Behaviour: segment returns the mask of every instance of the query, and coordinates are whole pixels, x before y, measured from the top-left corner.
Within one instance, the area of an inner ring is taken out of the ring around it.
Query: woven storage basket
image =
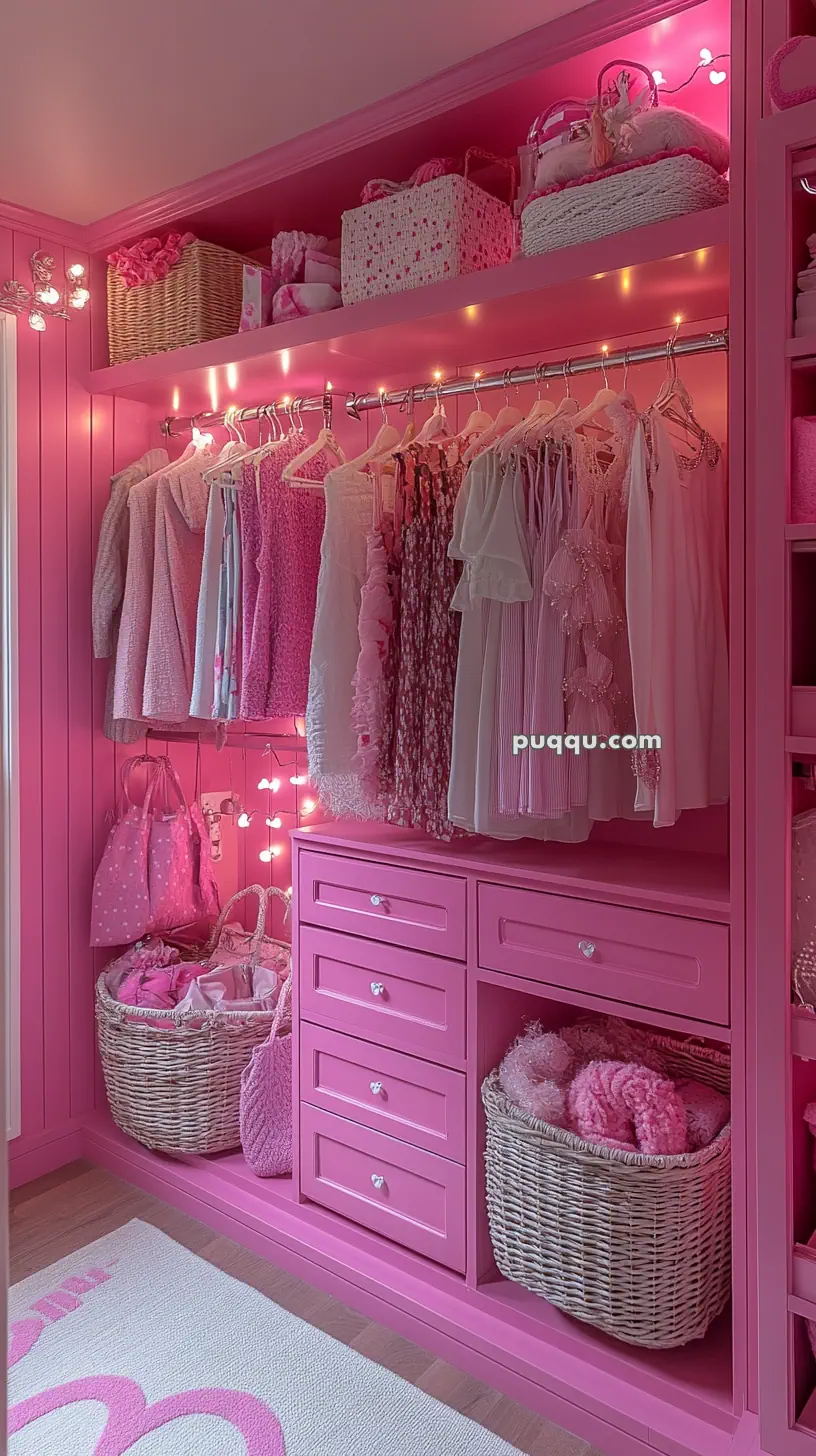
[[[487,1117],[487,1199],[491,1236],[498,1268],[505,1277],[523,1285],[567,1313],[629,1343],[650,1348],[673,1348],[702,1337],[729,1300],[731,1216],[730,1125],[707,1147],[692,1154],[660,1158],[596,1147],[568,1132],[533,1119],[515,1107],[502,1092],[496,1069],[483,1082],[482,1095]],[[672,1076],[695,1078],[726,1093],[730,1087],[728,1055],[668,1037],[654,1036]]]
[[[729,198],[729,184],[709,164],[689,155],[681,155],[638,166],[591,181],[565,187],[528,203],[522,214],[522,250],[525,255],[536,255],[724,204]]]
[[[268,1039],[275,1011],[163,1011],[121,1004],[108,992],[104,971],[96,983],[96,1021],[99,1047],[110,1111],[120,1129],[150,1149],[171,1153],[215,1153],[240,1147],[239,1103],[242,1072],[251,1059],[253,1049]],[[268,895],[257,887],[261,897],[256,937],[260,948]],[[220,919],[220,926],[229,906],[225,906]]]
[[[244,263],[251,261],[225,248],[196,239],[184,248],[180,260],[162,280],[128,287],[115,267],[109,265],[107,279],[109,358],[112,365],[237,333],[241,319]]]
[[[445,175],[343,213],[341,263],[343,305],[402,291],[509,262],[514,251],[515,225],[511,207],[472,182],[467,175],[473,157],[486,158],[478,149],[470,149],[465,159],[465,175]],[[515,186],[514,174],[509,166],[511,194]]]

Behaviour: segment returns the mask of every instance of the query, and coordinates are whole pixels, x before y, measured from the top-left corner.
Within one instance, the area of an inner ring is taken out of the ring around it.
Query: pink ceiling
[[[61,0],[5,0],[1,33],[5,56],[19,58],[6,64],[0,96],[0,134],[7,140],[0,154],[0,197],[79,223],[88,223],[149,196],[239,160],[406,87],[557,16],[580,8],[587,0],[325,0],[133,0],[88,0],[67,9]]]

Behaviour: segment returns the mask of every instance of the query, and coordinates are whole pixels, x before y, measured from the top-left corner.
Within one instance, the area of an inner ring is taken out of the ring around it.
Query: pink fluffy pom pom
[[[574,1059],[570,1049],[558,1034],[543,1032],[539,1023],[532,1023],[510,1048],[503,1059],[500,1070],[500,1083],[504,1091],[520,1109],[537,1118],[558,1125],[563,1125],[565,1114],[564,1100],[559,1084],[566,1085],[573,1067]]]

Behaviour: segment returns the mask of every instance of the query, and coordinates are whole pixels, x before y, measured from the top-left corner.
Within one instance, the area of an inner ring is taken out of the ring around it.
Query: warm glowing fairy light
[[[476,370],[474,373],[474,380],[477,380],[481,378],[483,374],[483,370]]]
[[[701,63],[705,66],[711,65],[713,58],[713,53],[708,47],[701,48],[699,55]]]
[[[268,782],[268,787],[272,793],[277,793],[280,788],[281,782],[279,778],[274,778]]]
[[[264,776],[258,783],[258,790],[261,791],[268,790],[270,787],[270,781]]]
[[[661,70],[657,69],[652,72],[655,81],[658,85],[665,84],[665,77]]]
[[[288,395],[284,395],[282,401],[283,406],[287,409],[291,401],[291,397]]]
[[[629,269],[623,269],[621,276],[621,286],[622,290],[625,294],[630,292],[631,288],[631,274]]]
[[[282,820],[279,815],[275,815],[273,818],[267,817],[266,822],[267,827],[278,829],[282,826]]]
[[[309,797],[303,800],[301,807],[301,813],[308,814],[314,811],[317,806],[315,801]]]
[[[434,380],[438,382],[442,380],[443,376],[442,370],[438,369],[433,372],[433,376]]]
[[[283,852],[284,847],[281,845],[273,845],[270,852],[272,857],[279,857]]]
[[[273,857],[272,849],[264,849],[259,852],[259,860],[265,863],[269,863]]]
[[[479,316],[479,310],[476,304],[465,306],[465,313],[468,319],[475,322]]]
[[[287,348],[281,351],[281,367],[284,375],[288,375],[291,363],[290,352]]]
[[[178,388],[175,388],[173,392],[172,402],[172,406],[174,413],[177,413],[180,407],[180,392]]]
[[[307,782],[307,777],[304,775],[296,775],[290,777],[289,781],[292,786],[301,786]]]
[[[226,371],[227,383],[230,390],[236,390],[238,382],[238,372],[236,364],[232,363],[227,365]]]
[[[326,392],[332,392],[333,388],[332,382],[327,380],[325,387]]]
[[[213,412],[218,412],[218,401],[217,378],[215,367],[211,367],[208,372],[209,390],[211,406]]]
[[[238,817],[237,823],[240,828],[245,829],[250,826],[252,816],[244,811]]]

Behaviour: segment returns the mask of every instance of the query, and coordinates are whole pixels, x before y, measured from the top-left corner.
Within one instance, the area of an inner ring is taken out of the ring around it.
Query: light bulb
[[[85,267],[79,263],[75,263],[68,268],[67,273],[68,277],[75,280],[81,279],[85,274]]]
[[[700,51],[700,61],[705,66],[711,65],[713,58],[713,53],[707,47],[703,47]]]
[[[290,885],[287,889],[286,894],[291,897],[293,891],[293,887]]]
[[[45,330],[46,326],[46,320],[42,313],[37,310],[32,310],[29,315],[29,325],[33,330],[41,332]]]
[[[675,327],[679,329],[683,321],[683,316],[680,314],[675,314],[674,321]]]
[[[279,857],[283,852],[283,845],[275,845],[271,847],[270,853],[271,857]]]
[[[308,814],[313,812],[316,807],[316,803],[312,798],[307,798],[303,800],[301,807],[301,813]]]
[[[284,395],[282,401],[283,407],[288,407],[291,401],[291,397],[287,395]]]
[[[42,302],[49,305],[53,305],[58,303],[60,298],[59,292],[53,285],[49,285],[38,290],[36,296]]]
[[[238,817],[237,823],[240,828],[245,829],[249,827],[251,823],[251,816],[244,811]]]
[[[655,81],[658,85],[665,84],[665,77],[661,70],[653,70],[653,76]]]
[[[272,818],[268,817],[266,819],[266,825],[271,828],[279,829],[282,825],[282,821],[280,815],[276,815]]]
[[[270,849],[265,849],[259,852],[259,860],[265,863],[269,863],[273,857],[272,850]]]
[[[304,775],[295,775],[290,777],[289,781],[292,786],[301,786],[307,782],[307,777]]]
[[[264,776],[258,783],[258,791],[264,791],[270,789],[270,781]]]
[[[84,307],[90,298],[90,291],[86,288],[82,287],[74,290],[70,296],[69,301],[74,308],[80,309]]]
[[[709,79],[712,85],[718,86],[724,83],[727,78],[727,73],[724,71],[709,70]]]
[[[274,778],[270,780],[268,786],[271,792],[276,793],[280,790],[280,778]]]
[[[443,375],[441,370],[436,369],[433,374],[434,380],[438,382],[442,380]]]

